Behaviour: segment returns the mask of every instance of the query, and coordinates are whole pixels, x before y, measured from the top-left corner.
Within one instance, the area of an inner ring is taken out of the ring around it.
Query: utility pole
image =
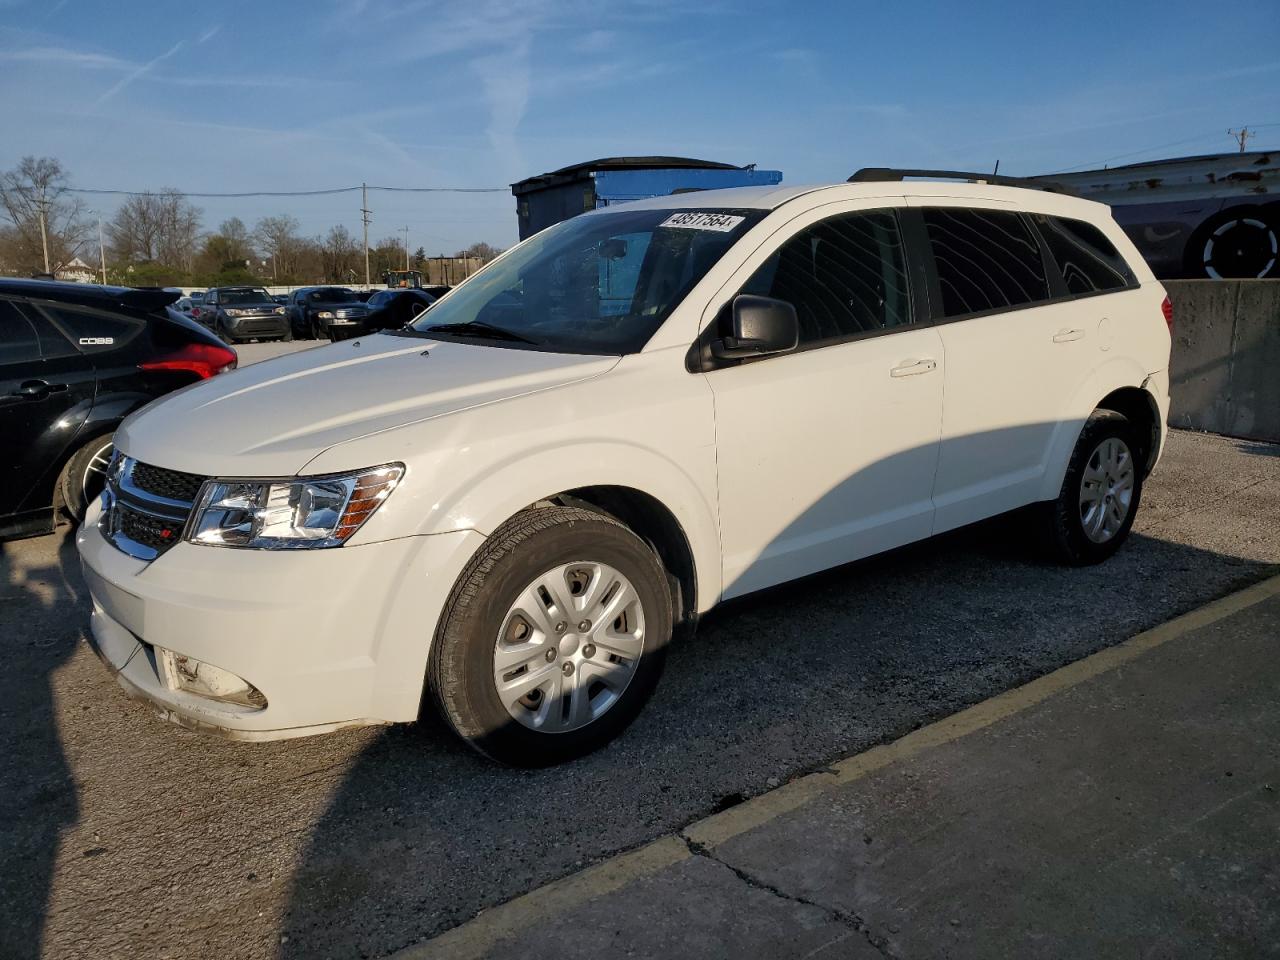
[[[105,248],[103,236],[102,218],[100,212],[98,215],[98,226],[100,253],[100,259],[102,282],[105,287],[107,283],[105,256]]]
[[[1239,152],[1245,152],[1247,141],[1252,138],[1256,137],[1256,133],[1249,130],[1246,125],[1238,131],[1228,129],[1227,134],[1237,141],[1239,145]]]
[[[46,215],[47,198],[42,194],[37,203],[38,207],[43,251],[44,271],[47,274],[51,273],[47,238]]]
[[[362,182],[362,206],[361,210],[363,225],[364,250],[365,260],[365,286],[367,290],[370,286],[370,268],[368,238],[368,227],[371,221],[371,212],[367,206],[367,185]]]
[[[405,267],[406,273],[410,270],[409,247],[408,248],[409,238],[409,228],[407,225],[402,228],[400,232],[404,233]]]

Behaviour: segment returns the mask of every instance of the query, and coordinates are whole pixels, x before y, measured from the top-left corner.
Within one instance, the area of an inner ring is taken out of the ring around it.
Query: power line
[[[510,192],[508,187],[477,188],[441,187],[399,187],[370,185],[366,188],[358,186],[316,190],[293,191],[200,192],[175,191],[182,196],[193,198],[232,198],[324,196],[358,192],[362,190],[410,193],[452,193],[465,194]],[[117,189],[81,188],[68,187],[67,192],[82,194],[130,196],[154,195],[157,191],[152,190],[136,191]]]
[[[1101,160],[1075,164],[1052,172],[1054,173],[1064,173],[1088,167],[1102,167],[1116,160],[1127,159],[1167,148],[1205,140],[1221,134],[1206,132],[1199,135],[1171,142],[1163,143],[1139,150],[1114,156]],[[1253,130],[1280,126],[1280,123],[1252,124],[1248,129]]]

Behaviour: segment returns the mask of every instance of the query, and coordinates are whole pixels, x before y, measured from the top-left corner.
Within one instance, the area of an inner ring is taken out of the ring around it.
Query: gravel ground
[[[521,773],[491,766],[454,740],[437,721],[266,745],[233,744],[183,731],[126,698],[83,642],[87,602],[70,533],[0,545],[0,639],[7,655],[0,681],[0,863],[0,955],[64,957],[341,957],[382,955],[460,923],[482,909],[618,851],[640,844],[775,783],[885,740],[1056,668],[1267,575],[1280,563],[1280,447],[1175,432],[1147,492],[1131,542],[1101,567],[1073,571],[1041,564],[1023,547],[1017,519],[1002,519],[740,601],[713,613],[695,638],[674,648],[659,692],[635,726],[611,748],[562,769]]]

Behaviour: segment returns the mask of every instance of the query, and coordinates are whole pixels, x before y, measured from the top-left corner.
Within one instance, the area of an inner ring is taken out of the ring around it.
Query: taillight
[[[191,316],[194,318],[198,318],[201,312],[199,307],[193,307],[191,311]]]
[[[183,370],[193,372],[203,379],[234,369],[239,361],[235,351],[225,346],[200,343],[192,343],[184,346],[176,351],[142,363],[138,366],[145,370]]]
[[[1170,298],[1166,296],[1161,304],[1163,315],[1171,335],[1172,333],[1174,315],[1173,306]]]

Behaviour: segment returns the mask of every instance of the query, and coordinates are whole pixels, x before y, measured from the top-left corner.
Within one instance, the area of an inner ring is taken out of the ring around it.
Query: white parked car
[[[307,735],[350,725],[414,720],[430,699],[469,745],[502,762],[535,766],[571,758],[604,744],[635,718],[658,680],[669,639],[719,602],[1026,506],[1045,542],[1068,564],[1103,561],[1125,540],[1165,435],[1171,311],[1164,291],[1103,205],[1053,193],[989,183],[906,180],[891,171],[865,171],[844,185],[748,188],[658,198],[586,213],[527,239],[448,294],[409,327],[263,362],[174,394],[134,415],[117,432],[109,485],[77,536],[93,601],[92,640],[122,685],[185,725],[254,740]]]

